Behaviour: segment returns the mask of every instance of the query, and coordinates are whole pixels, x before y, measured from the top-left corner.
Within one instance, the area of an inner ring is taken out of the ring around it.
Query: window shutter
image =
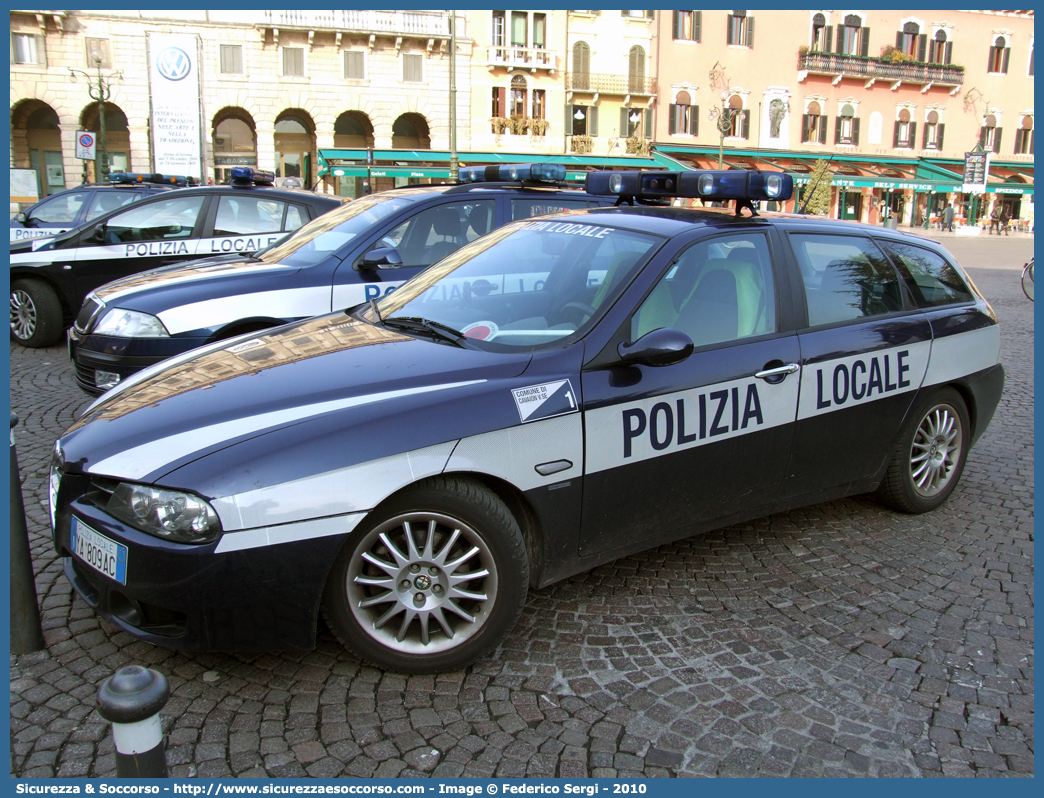
[[[839,115],[835,120],[835,136],[834,143],[839,144],[841,140],[841,118]]]
[[[993,72],[994,68],[995,54],[996,47],[990,47],[989,53],[988,64],[987,72]]]
[[[843,24],[837,24],[837,31],[836,50],[837,54],[844,54],[844,28]]]
[[[507,117],[507,91],[506,87],[498,87],[498,115],[502,117]],[[570,118],[572,113],[570,109]]]
[[[928,145],[928,135],[930,124],[926,123],[925,127],[922,134],[922,149],[927,149]]]
[[[1007,74],[1008,70],[1009,59],[1010,53],[1010,47],[1005,47],[1003,51],[1003,56],[1001,70],[1002,74]]]
[[[938,150],[943,150],[943,144],[944,124],[939,123],[937,128],[936,145]]]
[[[621,138],[625,138],[629,137],[629,132],[628,115],[629,109],[625,107],[621,107],[620,112],[620,120],[619,135]]]
[[[897,148],[899,146],[900,134],[900,123],[897,119],[894,124],[893,144],[893,148]]]
[[[753,47],[754,39],[754,17],[748,16],[746,20],[747,27],[746,32],[746,46]]]
[[[895,46],[897,50],[902,50],[903,44],[903,35],[902,31],[897,31],[896,36],[896,41]]]
[[[826,143],[827,130],[827,126],[828,122],[827,115],[823,114],[825,115],[820,116],[819,141],[822,145]]]
[[[985,147],[986,139],[986,126],[980,127],[979,142],[981,146]]]
[[[732,15],[728,15],[726,19],[727,23],[727,45],[731,45],[735,43],[733,40],[733,19],[734,19]]]
[[[1030,139],[1029,154],[1034,155],[1034,146],[1035,130],[1030,131]]]
[[[679,124],[680,106],[672,104],[671,103],[669,113],[669,135],[673,135],[679,132]]]
[[[750,110],[743,110],[741,116],[741,129],[740,134],[742,138],[747,139],[749,138],[750,117]]]
[[[571,103],[565,106],[565,129],[567,134],[572,135],[573,131],[573,125],[575,120],[573,119],[574,107]],[[504,116],[499,111],[494,116]]]
[[[349,79],[364,79],[364,57],[362,51],[345,51],[345,77]]]
[[[864,57],[868,57],[869,49],[870,31],[869,27],[863,27],[861,33],[861,46],[860,55]]]
[[[801,140],[803,143],[809,141],[809,127],[811,116],[805,113],[802,118],[802,133]]]
[[[674,9],[673,14],[673,39],[682,39],[683,37],[682,12]]]
[[[917,58],[919,62],[926,62],[927,44],[927,34],[920,34],[918,37],[918,41]]]
[[[693,11],[693,40],[697,42],[701,42],[702,15],[702,11]]]
[[[644,137],[648,139],[653,139],[653,110],[648,108],[644,112]]]
[[[696,137],[699,133],[699,106],[691,106],[690,123],[690,133]],[[1032,152],[1032,137],[1031,139],[1031,154]]]
[[[859,118],[853,118],[852,125],[852,141],[853,145],[859,145],[859,138],[860,122]]]
[[[588,110],[588,135],[594,137],[598,136],[598,106],[591,106]]]
[[[917,122],[910,122],[908,146],[909,145],[912,149],[915,145],[916,139],[916,132]]]
[[[953,45],[952,42],[947,42],[945,46],[944,61],[945,64],[951,64],[952,58],[952,49]]]
[[[827,25],[825,28],[825,39],[824,39],[822,51],[827,53],[832,52],[832,40],[833,28]]]
[[[993,148],[993,152],[999,154],[1001,151],[1001,143],[1002,129],[999,127],[995,129],[994,145]]]
[[[653,10],[646,10],[645,13],[646,18],[651,19],[655,18],[655,11]]]

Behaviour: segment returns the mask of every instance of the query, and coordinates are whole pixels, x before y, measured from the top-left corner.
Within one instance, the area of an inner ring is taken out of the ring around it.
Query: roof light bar
[[[591,194],[613,196],[650,198],[683,197],[720,201],[729,200],[787,200],[793,195],[793,178],[786,173],[739,170],[697,170],[678,172],[645,171],[591,172],[586,176],[586,191]]]
[[[230,170],[229,184],[240,186],[259,185],[273,185],[275,178],[274,173],[255,169],[247,166],[235,166]]]
[[[459,170],[458,178],[461,183],[502,182],[508,181],[557,183],[566,180],[566,167],[560,164],[546,163],[530,163],[528,164],[502,164],[483,166],[466,167]]]
[[[111,172],[108,177],[110,182],[116,184],[130,184],[139,183],[170,184],[180,186],[191,186],[198,185],[198,180],[192,176],[166,175],[158,173],[139,173]]]

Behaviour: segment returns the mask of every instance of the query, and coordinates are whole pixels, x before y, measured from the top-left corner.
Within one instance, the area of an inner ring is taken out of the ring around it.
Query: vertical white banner
[[[201,123],[197,36],[190,34],[170,34],[148,33],[148,49],[150,64],[150,85],[154,166],[158,173],[184,175],[201,178]]]

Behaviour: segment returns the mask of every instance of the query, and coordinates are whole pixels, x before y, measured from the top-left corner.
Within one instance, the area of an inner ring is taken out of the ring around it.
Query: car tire
[[[11,338],[24,346],[31,348],[41,348],[55,344],[60,340],[64,331],[63,316],[60,300],[52,288],[44,282],[34,279],[16,280],[12,285],[10,301],[10,318]]]
[[[890,507],[908,513],[924,513],[938,508],[953,492],[962,474],[971,440],[971,424],[965,402],[957,391],[947,387],[935,391],[915,404],[900,434],[897,446],[885,477],[877,492],[877,499]]]
[[[517,621],[528,593],[529,565],[520,526],[503,501],[483,485],[468,479],[439,475],[388,501],[353,531],[333,564],[324,592],[322,610],[329,627],[346,648],[380,668],[400,673],[429,673],[464,668],[499,642]]]

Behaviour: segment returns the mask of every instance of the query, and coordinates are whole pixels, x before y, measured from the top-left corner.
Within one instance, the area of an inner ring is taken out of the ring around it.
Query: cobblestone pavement
[[[115,769],[111,734],[94,709],[98,683],[125,663],[153,666],[168,675],[173,695],[163,713],[172,776],[750,776],[1025,776],[1033,774],[1033,312],[1019,289],[1019,266],[1032,254],[1032,238],[968,239],[938,234],[970,270],[1001,318],[1007,389],[993,424],[971,453],[960,487],[944,508],[923,517],[895,514],[862,497],[767,517],[630,557],[532,593],[519,625],[497,652],[465,671],[432,677],[385,674],[361,664],[323,630],[318,648],[308,653],[178,654],[138,642],[95,617],[62,577],[46,531],[46,474],[51,444],[86,404],[61,347],[35,351],[11,346],[11,403],[23,421],[15,431],[48,650],[11,660],[11,774],[22,777],[113,776]]]

